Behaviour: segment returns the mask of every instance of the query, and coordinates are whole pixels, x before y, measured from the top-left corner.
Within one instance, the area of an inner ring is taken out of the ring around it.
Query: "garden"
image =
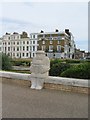
[[[90,61],[85,60],[69,59],[51,59],[50,62],[50,66],[49,75],[52,76],[66,77],[73,78],[86,79],[90,79]],[[30,67],[31,63],[32,60],[30,59],[12,59],[6,55],[4,54],[0,54],[0,58],[1,60],[0,65],[0,69],[7,71],[17,72],[24,73],[29,73],[30,75],[30,71],[28,70],[13,70],[13,66],[29,67]]]

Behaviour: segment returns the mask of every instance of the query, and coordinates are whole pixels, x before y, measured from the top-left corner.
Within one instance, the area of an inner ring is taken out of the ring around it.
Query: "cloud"
[[[35,32],[39,32],[41,29],[45,31],[46,32],[50,32],[55,31],[56,27],[57,28],[61,31],[62,31],[66,28],[69,28],[70,30],[73,34],[75,38],[75,40],[78,46],[83,45],[87,46],[86,45],[85,41],[84,44],[82,41],[85,40],[87,41],[88,37],[88,3],[80,3],[76,2],[72,3],[68,2],[53,2],[29,2],[23,1],[25,2],[7,2],[3,4],[3,17],[0,13],[0,22],[3,27],[3,33],[10,31],[10,32],[17,31],[21,32],[24,30],[28,31],[28,33]],[[83,43],[81,43],[77,42],[80,41]],[[85,46],[84,48],[86,48]]]

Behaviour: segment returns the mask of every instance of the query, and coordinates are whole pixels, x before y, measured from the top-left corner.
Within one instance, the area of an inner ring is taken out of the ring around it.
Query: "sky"
[[[38,2],[34,1],[34,2],[26,0],[27,1],[20,1],[18,2],[15,0],[16,2],[12,2],[5,0],[7,1],[3,0],[5,1],[0,4],[0,32],[0,37],[6,33],[7,32],[13,33],[14,32],[22,33],[22,31],[24,31],[28,32],[28,34],[36,32],[35,33],[41,32],[39,31],[43,30],[45,32],[54,32],[56,28],[57,29],[60,31],[63,31],[68,28],[72,33],[74,36],[74,38],[76,45],[77,48],[83,50],[88,51],[88,2],[66,2],[61,2],[57,0],[56,1],[50,1],[50,0],[42,2],[40,1]]]

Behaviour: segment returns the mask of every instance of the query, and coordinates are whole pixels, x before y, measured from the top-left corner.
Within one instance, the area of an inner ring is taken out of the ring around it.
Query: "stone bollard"
[[[44,81],[48,76],[48,72],[50,68],[50,62],[49,58],[45,56],[45,52],[43,51],[37,51],[36,53],[36,57],[33,58],[30,69],[31,73],[30,79],[31,81],[31,89],[42,89],[43,87]]]

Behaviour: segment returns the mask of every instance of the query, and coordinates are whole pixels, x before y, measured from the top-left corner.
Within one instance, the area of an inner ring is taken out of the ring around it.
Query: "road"
[[[87,118],[88,116],[88,95],[84,94],[80,94],[68,92],[66,92],[55,90],[46,89],[40,90],[31,90],[30,87],[26,86],[18,85],[12,82],[10,82],[11,80],[8,82],[4,82],[5,78],[3,79],[2,90],[2,114],[3,118]]]

